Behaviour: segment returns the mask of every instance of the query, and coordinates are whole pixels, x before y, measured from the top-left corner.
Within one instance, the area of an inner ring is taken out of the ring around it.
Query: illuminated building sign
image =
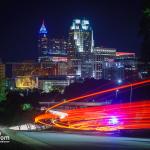
[[[55,62],[67,62],[67,57],[52,57],[52,61]]]
[[[20,76],[15,79],[16,87],[18,88],[25,89],[29,89],[27,88],[31,89],[39,87],[38,86],[38,82],[36,78],[29,76]]]
[[[116,52],[116,56],[125,56],[130,55],[135,56],[135,53],[122,52]]]

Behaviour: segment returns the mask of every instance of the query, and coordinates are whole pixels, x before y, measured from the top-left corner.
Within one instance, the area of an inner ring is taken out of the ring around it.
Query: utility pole
[[[132,96],[133,90],[132,92],[133,88],[131,83],[130,95],[130,104],[132,101]]]

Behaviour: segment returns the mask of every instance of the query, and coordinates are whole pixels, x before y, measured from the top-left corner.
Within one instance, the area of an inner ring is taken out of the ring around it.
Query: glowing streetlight
[[[118,84],[121,84],[122,82],[121,78],[120,80],[119,78],[117,81]]]

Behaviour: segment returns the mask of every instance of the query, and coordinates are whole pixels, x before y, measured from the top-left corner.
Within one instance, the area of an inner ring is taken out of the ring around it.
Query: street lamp
[[[122,82],[121,78],[120,80],[119,78],[117,81],[118,84],[121,84]]]
[[[116,101],[117,99],[119,90],[117,88],[116,93]]]
[[[132,98],[133,88],[131,83],[130,95],[130,104],[132,102]]]
[[[118,79],[117,81],[117,85],[118,83],[119,85],[122,83],[122,79]],[[117,89],[116,92],[116,99],[117,101],[119,89]],[[121,104],[121,101],[120,102]]]

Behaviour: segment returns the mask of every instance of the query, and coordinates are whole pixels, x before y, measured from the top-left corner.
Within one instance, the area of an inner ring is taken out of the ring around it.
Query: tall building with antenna
[[[39,31],[38,34],[39,38],[38,36],[38,47],[39,57],[38,58],[39,62],[40,62],[46,59],[47,58],[48,58],[49,51],[48,44],[48,34],[47,36],[48,32],[45,25],[44,20],[43,21],[43,22]]]

